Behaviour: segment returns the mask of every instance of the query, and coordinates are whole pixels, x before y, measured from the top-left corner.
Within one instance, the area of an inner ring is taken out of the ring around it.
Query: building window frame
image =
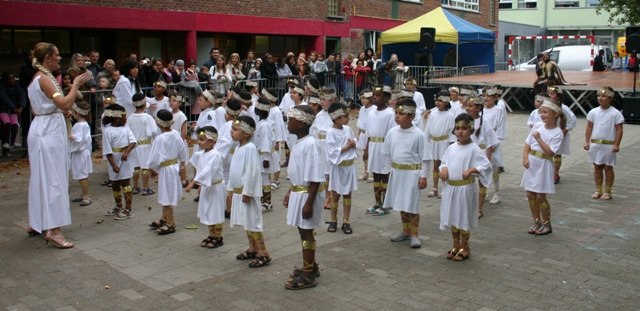
[[[579,8],[580,6],[580,1],[578,0],[554,0],[554,8],[566,8],[570,9],[575,8]]]
[[[513,9],[513,0],[499,0],[499,9],[502,10]]]
[[[327,18],[330,19],[337,19],[344,20],[345,18],[344,14],[342,14],[342,1],[340,0],[329,0],[327,5]]]
[[[518,9],[537,9],[537,0],[518,0]]]
[[[476,13],[480,13],[480,0],[442,0],[441,3],[443,7],[450,9],[473,12]]]

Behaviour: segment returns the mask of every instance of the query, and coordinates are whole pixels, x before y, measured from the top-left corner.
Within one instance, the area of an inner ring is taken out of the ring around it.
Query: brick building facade
[[[208,50],[214,45],[220,48],[221,53],[226,56],[236,51],[243,57],[247,49],[253,49],[259,57],[268,51],[275,56],[285,55],[288,51],[308,53],[313,50],[322,53],[339,52],[343,54],[351,52],[356,53],[370,46],[375,49],[379,33],[441,6],[471,22],[497,32],[497,0],[325,0],[309,1],[249,0],[215,1],[196,0],[192,1],[154,0],[121,1],[117,0],[66,0],[10,1],[0,0],[0,12],[4,12],[0,24],[0,70],[17,70],[31,47],[39,41],[54,42],[58,47],[67,64],[70,54],[95,49],[101,51],[100,62],[110,58],[122,65],[128,51],[136,52],[138,56],[160,57],[165,60],[196,58],[199,65],[208,59]]]

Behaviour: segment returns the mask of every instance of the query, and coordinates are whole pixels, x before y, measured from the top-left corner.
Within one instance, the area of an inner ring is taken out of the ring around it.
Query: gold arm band
[[[449,137],[449,135],[442,135],[444,136],[432,137],[430,138],[434,141],[443,141],[448,139]]]
[[[366,134],[366,130],[361,130],[362,135],[363,134]]]
[[[482,186],[479,189],[479,194],[483,194],[486,195],[487,191],[487,188]]]
[[[485,144],[481,144],[479,145],[480,149],[484,150],[485,148],[486,150],[486,145]]]
[[[302,240],[302,246],[303,250],[315,250],[316,248],[316,241],[312,241]]]
[[[392,163],[392,167],[393,169],[402,170],[421,170],[422,168],[422,164],[401,164],[393,162]]]
[[[471,177],[468,179],[464,180],[447,180],[447,183],[452,186],[464,186],[472,184],[475,182],[475,177]]]
[[[614,145],[615,143],[615,141],[610,140],[592,139],[591,138],[591,143],[599,144]]]
[[[142,175],[145,176],[150,174],[148,169],[143,169],[142,171]]]
[[[317,139],[324,140],[326,139],[326,134],[318,134],[317,137]]]
[[[535,150],[530,150],[529,154],[533,156],[541,158],[547,160],[553,160],[553,157],[546,154],[542,152]]]
[[[369,137],[370,141],[371,142],[380,143],[384,143],[385,139],[386,138],[380,137]]]
[[[556,155],[559,157],[555,157],[554,155],[553,160],[553,161],[557,163],[562,163],[562,157],[560,155]]]
[[[334,208],[337,209],[338,207],[338,202],[330,202],[330,206],[333,210]]]
[[[341,162],[337,165],[340,166],[352,166],[354,164],[354,160],[346,160]]]
[[[122,147],[124,148],[112,148],[112,152],[117,153],[122,153],[127,150],[127,147]]]
[[[439,178],[440,174],[440,172],[435,171],[433,172],[432,173],[432,177],[435,178]]]
[[[178,159],[177,158],[173,158],[175,159],[172,159],[161,162],[160,166],[163,167],[170,166],[178,163]]]
[[[54,100],[56,97],[61,96],[63,95],[59,92],[55,92],[53,95],[52,93],[51,100]]]
[[[243,187],[239,187],[241,188],[234,188],[233,190],[234,194],[242,194],[243,190]]]
[[[151,139],[145,139],[147,140],[143,140],[137,141],[137,145],[150,145],[151,143]]]

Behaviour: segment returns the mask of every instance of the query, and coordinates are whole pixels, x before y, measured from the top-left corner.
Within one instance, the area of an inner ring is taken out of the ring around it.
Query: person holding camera
[[[79,85],[79,91],[83,91],[90,90],[93,94],[95,91],[95,86],[97,85],[94,79],[95,76],[89,71],[87,70],[87,66],[91,64],[91,62],[85,62],[83,54],[78,53],[74,53],[69,64],[69,68],[67,72],[71,75],[71,81],[74,81],[76,77],[86,72],[91,73],[91,80],[86,83]]]

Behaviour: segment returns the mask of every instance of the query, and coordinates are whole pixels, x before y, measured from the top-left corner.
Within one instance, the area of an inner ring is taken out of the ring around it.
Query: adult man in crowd
[[[127,53],[127,58],[126,56],[125,62],[130,59],[137,60],[137,56],[136,52],[130,51],[131,52]],[[119,69],[121,75],[125,75],[124,68],[124,63]]]
[[[216,64],[217,59],[220,55],[220,52],[218,48],[216,47],[212,47],[212,48],[210,51],[210,59],[203,64],[205,66],[211,70]]]
[[[250,48],[247,52],[247,58],[243,60],[242,61],[243,66],[242,73],[247,77],[249,76],[249,72],[255,65],[254,52]]]

